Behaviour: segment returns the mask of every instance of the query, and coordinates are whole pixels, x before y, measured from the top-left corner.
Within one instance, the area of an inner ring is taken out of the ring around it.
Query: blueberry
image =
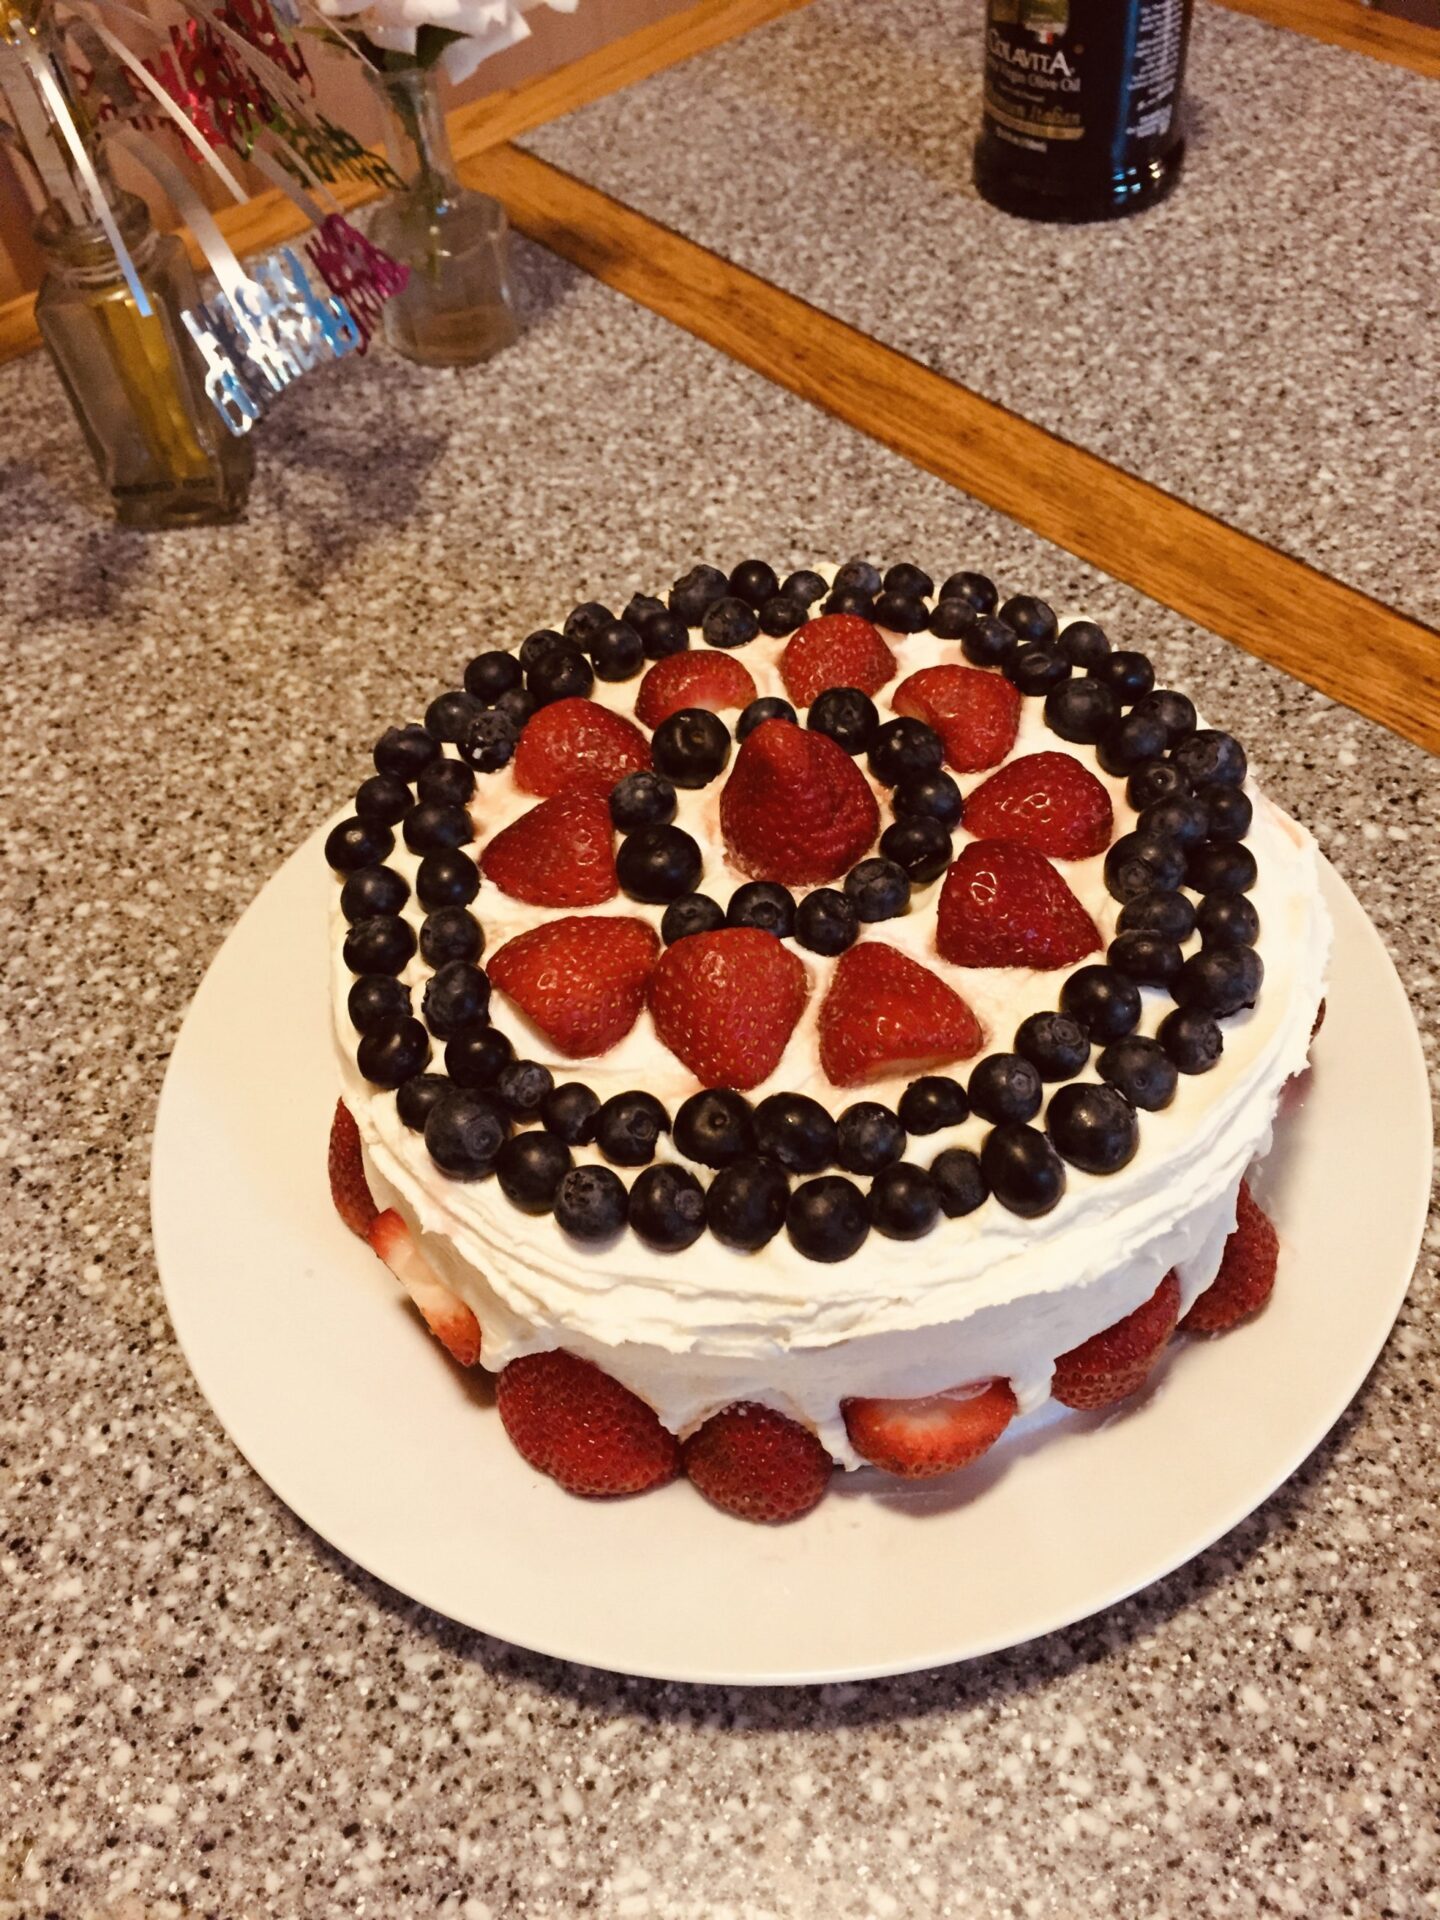
[[[1123,903],[1146,892],[1174,890],[1186,879],[1186,858],[1184,849],[1172,839],[1137,830],[1121,836],[1109,847],[1104,860],[1104,880],[1110,895]]]
[[[1112,691],[1122,706],[1131,706],[1152,691],[1155,682],[1154,667],[1146,655],[1135,651],[1121,650],[1104,655],[1089,671],[1092,677]],[[1145,718],[1156,719],[1165,743],[1169,744],[1168,727],[1150,712]]]
[[[761,1101],[754,1114],[756,1150],[791,1173],[814,1173],[833,1162],[836,1145],[836,1125],[831,1115],[817,1100],[799,1093],[776,1093]]]
[[[922,817],[895,821],[881,836],[880,849],[882,855],[902,868],[912,885],[924,885],[936,879],[949,865],[952,853],[951,835],[937,819]]]
[[[665,603],[658,597],[637,592],[633,594],[620,615],[620,619],[635,630],[643,639],[647,625],[655,617],[668,617]]]
[[[853,945],[858,934],[859,918],[854,905],[843,892],[823,886],[808,893],[800,902],[796,911],[795,936],[799,944],[809,951],[829,956],[838,955]]]
[[[427,708],[424,724],[426,731],[439,741],[454,743],[463,738],[466,730],[476,714],[483,710],[482,705],[473,695],[462,691],[451,691],[438,696]]]
[[[954,1078],[942,1075],[924,1075],[908,1084],[898,1103],[898,1118],[910,1135],[926,1135],[964,1121],[969,1115],[969,1105],[964,1090]]]
[[[1055,648],[1039,644],[1020,647],[1009,659],[1004,668],[1005,675],[1023,696],[1047,696],[1070,679],[1072,667]]]
[[[1124,715],[1106,730],[1098,744],[1097,758],[1102,769],[1115,776],[1128,775],[1143,763],[1158,758],[1166,749],[1167,736],[1163,724],[1153,716],[1131,712]]]
[[[377,774],[364,781],[358,789],[355,798],[355,813],[361,820],[387,827],[397,824],[414,804],[414,797],[407,783],[391,775]]]
[[[476,787],[475,773],[461,759],[443,758],[429,765],[419,776],[417,790],[422,801],[464,805],[472,798]]]
[[[767,696],[756,700],[746,707],[740,715],[735,728],[736,738],[743,741],[749,734],[766,721],[777,720],[795,724],[798,718],[795,708],[787,701],[779,697]]]
[[[727,1089],[708,1089],[690,1096],[677,1111],[674,1124],[674,1144],[686,1158],[712,1168],[726,1167],[755,1151],[755,1130],[751,1105],[740,1093]]]
[[[703,635],[708,644],[717,648],[732,649],[748,644],[760,632],[757,613],[744,600],[727,595],[708,608],[702,622]]]
[[[404,877],[391,868],[380,866],[367,866],[349,875],[341,889],[340,902],[342,914],[349,923],[375,915],[398,914],[409,898],[410,888]]]
[[[626,622],[617,620],[609,623],[594,636],[591,647],[591,655],[595,673],[599,679],[608,682],[620,682],[632,678],[640,669],[645,657],[641,636]]]
[[[929,623],[929,631],[938,638],[949,640],[962,640],[979,617],[973,607],[965,599],[951,598],[938,600],[931,613]]]
[[[1187,958],[1172,989],[1176,1002],[1183,1007],[1196,1007],[1222,1018],[1254,1004],[1263,979],[1263,962],[1252,947],[1213,947]]]
[[[1130,772],[1126,787],[1126,795],[1131,805],[1139,812],[1163,800],[1190,797],[1193,791],[1192,784],[1182,771],[1167,760],[1158,758],[1145,761]]]
[[[602,1103],[595,1117],[594,1139],[606,1157],[617,1165],[640,1166],[652,1161],[660,1134],[670,1130],[670,1119],[664,1107],[652,1094],[638,1089],[613,1095]]]
[[[522,670],[527,676],[555,649],[564,644],[563,636],[554,630],[542,629],[530,634],[521,645],[518,654],[518,662]]]
[[[1173,941],[1184,942],[1195,929],[1195,909],[1185,894],[1175,891],[1158,891],[1138,895],[1125,903],[1118,920],[1118,928],[1122,933],[1135,932],[1152,933]]]
[[[1223,1050],[1223,1034],[1213,1015],[1197,1007],[1181,1007],[1167,1015],[1160,1023],[1157,1038],[1168,1056],[1182,1073],[1195,1074],[1208,1071],[1218,1062]]]
[[[823,597],[827,590],[823,576],[810,570],[798,570],[790,574],[781,585],[780,591],[786,597],[807,608]]]
[[[1135,1111],[1127,1099],[1112,1086],[1073,1082],[1060,1088],[1051,1097],[1046,1115],[1046,1127],[1050,1140],[1063,1159],[1083,1171],[1100,1176],[1116,1172],[1130,1162],[1138,1149],[1139,1133]]]
[[[514,1056],[514,1048],[507,1036],[488,1024],[478,1023],[462,1030],[447,1043],[444,1058],[447,1073],[457,1085],[468,1088],[493,1088],[499,1074]]]
[[[1042,1100],[1042,1081],[1038,1069],[1020,1053],[997,1053],[983,1058],[970,1072],[967,1093],[972,1112],[994,1124],[1029,1121],[1039,1111]]]
[[[327,836],[324,849],[326,861],[337,873],[351,874],[361,869],[382,863],[394,849],[394,836],[386,826],[352,817],[339,822]]]
[[[589,651],[597,634],[614,621],[614,614],[602,603],[592,601],[579,604],[567,615],[563,625],[563,638],[582,651]]]
[[[874,1227],[888,1238],[904,1240],[918,1239],[930,1231],[940,1216],[941,1202],[938,1185],[924,1168],[902,1161],[884,1168],[873,1180],[868,1197],[870,1220]]]
[[[428,855],[421,861],[417,875],[416,892],[421,905],[431,911],[441,907],[469,905],[479,891],[480,878],[475,861],[461,849],[450,849]]]
[[[799,603],[780,593],[769,599],[760,607],[758,617],[761,632],[771,637],[783,637],[796,631],[807,619],[807,609]]]
[[[411,725],[388,729],[374,747],[373,758],[378,771],[407,782],[413,781],[424,768],[440,755],[440,745],[422,726]]]
[[[728,582],[726,575],[716,568],[698,565],[674,582],[668,598],[669,610],[692,628],[700,625],[708,608],[727,594]]]
[[[672,902],[666,909],[661,922],[661,937],[666,945],[673,945],[676,941],[697,934],[716,931],[726,925],[725,911],[716,901],[700,893],[689,893]]]
[[[1101,1078],[1116,1089],[1133,1107],[1146,1111],[1164,1110],[1173,1101],[1178,1083],[1178,1069],[1157,1040],[1135,1035],[1106,1047],[1097,1060],[1097,1070]]]
[[[1024,1019],[1016,1031],[1014,1042],[1015,1051],[1034,1066],[1043,1081],[1058,1081],[1070,1078],[1081,1070],[1089,1059],[1090,1043],[1084,1028],[1070,1016],[1056,1012],[1038,1012]]]
[[[564,1231],[579,1242],[592,1243],[608,1240],[621,1231],[627,1220],[628,1194],[622,1179],[608,1167],[587,1165],[573,1169],[564,1175],[556,1192],[553,1209],[555,1219]]]
[[[573,1158],[567,1146],[554,1135],[543,1131],[530,1131],[511,1138],[500,1148],[494,1163],[498,1182],[507,1199],[522,1212],[538,1215],[552,1210],[561,1181],[573,1167]]]
[[[484,936],[478,921],[462,906],[445,906],[427,915],[422,925],[420,935],[420,953],[427,964],[436,970],[450,962],[459,961],[473,963],[479,959],[484,949]]]
[[[757,611],[769,599],[780,594],[780,583],[775,571],[764,561],[752,559],[741,562],[731,573],[728,582],[729,593]]]
[[[894,787],[905,779],[938,771],[943,763],[944,751],[940,736],[925,723],[911,717],[900,717],[884,723],[877,729],[867,757],[871,773],[886,786]]]
[[[1206,838],[1209,826],[1208,811],[1197,798],[1177,796],[1153,802],[1139,813],[1136,830],[1138,834],[1156,836],[1173,842],[1187,851],[1200,845]]]
[[[960,637],[961,651],[966,660],[978,667],[1002,667],[1017,649],[1016,636],[1010,627],[994,616],[978,616]]]
[[[883,588],[883,579],[878,569],[864,560],[852,559],[840,567],[834,577],[832,591],[853,590],[867,595],[873,599]]]
[[[1083,1027],[1093,1042],[1103,1043],[1124,1037],[1137,1026],[1141,1010],[1141,995],[1136,984],[1105,964],[1092,964],[1077,969],[1065,981],[1060,992],[1061,1008]]]
[[[874,598],[857,588],[836,586],[821,604],[821,613],[826,615],[843,614],[869,619],[874,611]]]
[[[412,1012],[409,988],[392,976],[384,974],[365,974],[353,981],[347,997],[347,1010],[353,1026],[363,1033],[384,1020],[408,1015]]]
[[[496,707],[479,712],[468,724],[459,745],[459,752],[466,766],[482,773],[496,772],[512,759],[519,737],[519,730],[512,719]]]
[[[944,1150],[931,1162],[930,1173],[935,1185],[942,1211],[950,1218],[962,1217],[976,1210],[988,1196],[988,1189],[978,1156],[968,1148],[952,1147]]]
[[[939,596],[941,600],[958,599],[969,605],[975,613],[986,617],[994,615],[998,604],[998,593],[992,581],[981,573],[962,571],[950,576],[942,583]]]
[[[993,1129],[986,1137],[980,1153],[980,1171],[986,1187],[1006,1209],[1026,1218],[1042,1216],[1056,1206],[1065,1188],[1064,1168],[1045,1135],[1027,1124],[1006,1123]]]
[[[501,1104],[517,1123],[526,1123],[537,1118],[546,1099],[554,1089],[554,1075],[541,1062],[514,1060],[501,1069],[496,1081],[495,1092]]]
[[[793,894],[781,884],[757,881],[744,884],[731,896],[726,917],[727,925],[753,927],[782,939],[789,938],[795,930],[796,906]]]
[[[689,629],[685,621],[675,614],[668,611],[654,615],[643,628],[642,645],[646,657],[652,660],[663,658],[688,650],[690,644]]]
[[[422,1012],[428,1028],[439,1039],[447,1041],[488,1014],[490,998],[489,977],[480,969],[465,961],[454,960],[445,963],[434,973],[426,984],[422,998]]]
[[[1212,785],[1201,786],[1196,797],[1206,810],[1211,841],[1220,845],[1242,840],[1249,831],[1254,816],[1251,799],[1239,787]]]
[[[429,1038],[420,1022],[412,1016],[396,1015],[376,1023],[361,1038],[357,1051],[358,1066],[365,1079],[382,1087],[393,1089],[424,1070],[430,1056]]]
[[[1196,786],[1209,785],[1236,787],[1244,783],[1248,768],[1247,757],[1239,742],[1223,731],[1206,729],[1196,733],[1175,748],[1172,759]]]
[[[1166,728],[1169,744],[1173,747],[1194,734],[1197,724],[1196,711],[1192,701],[1184,694],[1173,690],[1161,689],[1146,693],[1136,703],[1136,711],[1158,718]]]
[[[627,773],[613,787],[609,796],[610,817],[617,830],[623,833],[635,832],[643,828],[667,825],[674,820],[677,808],[676,792],[672,783],[661,775],[646,770]]]
[[[675,1252],[692,1245],[705,1229],[706,1214],[704,1189],[693,1173],[676,1164],[661,1164],[645,1168],[634,1181],[629,1198],[629,1223],[642,1240],[660,1250]]]
[[[920,596],[887,588],[875,599],[873,617],[877,625],[890,632],[907,635],[923,631],[929,623],[929,610]]]
[[[354,922],[348,929],[343,944],[343,959],[352,973],[395,975],[402,971],[416,950],[416,935],[410,924],[397,915],[377,914]]]
[[[520,660],[508,650],[492,649],[481,653],[469,662],[463,676],[466,692],[491,705],[504,694],[522,686],[524,671]]]
[[[451,1090],[451,1082],[441,1074],[423,1073],[408,1079],[397,1091],[396,1103],[398,1116],[409,1130],[422,1134],[430,1112],[440,1099]]]
[[[830,1175],[802,1182],[791,1195],[784,1220],[791,1241],[802,1255],[817,1262],[834,1263],[852,1257],[866,1238],[869,1228],[869,1217],[865,1197],[852,1181],[842,1176]]]
[[[433,1102],[423,1124],[426,1148],[439,1169],[457,1178],[475,1178],[490,1172],[508,1136],[508,1122],[494,1101],[482,1092],[451,1086]]]
[[[1243,893],[1215,893],[1202,898],[1196,911],[1196,919],[1203,947],[1208,948],[1254,945],[1259,936],[1260,917],[1252,901]]]
[[[822,692],[808,709],[806,723],[808,728],[824,734],[833,740],[852,756],[865,752],[873,742],[879,723],[878,712],[872,700],[860,690],[850,687],[835,687]]]
[[[560,640],[547,650],[527,675],[528,690],[539,707],[567,698],[587,697],[593,688],[594,673],[590,663],[577,646]]]
[[[882,591],[924,598],[930,597],[934,592],[934,583],[931,576],[913,563],[903,562],[890,566],[883,575]]]
[[[1119,717],[1118,705],[1109,689],[1090,679],[1073,679],[1060,684],[1047,694],[1044,709],[1045,722],[1060,738],[1075,743],[1092,745],[1098,742]]]
[[[731,742],[729,731],[715,714],[700,708],[685,708],[668,717],[656,730],[652,739],[652,756],[655,766],[678,786],[693,789],[702,788],[719,775],[728,762]]]
[[[757,1250],[771,1241],[784,1223],[790,1187],[784,1171],[772,1161],[754,1155],[720,1171],[710,1184],[706,1196],[706,1215],[711,1231],[723,1244],[746,1251]]]
[[[1074,666],[1087,672],[1108,655],[1111,649],[1109,640],[1101,627],[1094,622],[1082,619],[1070,622],[1060,631],[1056,643],[1062,655]]]
[[[522,731],[537,708],[537,703],[533,695],[524,688],[516,688],[502,694],[496,702],[494,710],[509,719],[518,731]]]
[[[910,881],[904,869],[891,859],[877,856],[859,862],[845,878],[844,891],[862,922],[872,923],[895,917],[905,911],[909,901]]]
[[[456,849],[474,840],[474,828],[468,811],[464,806],[427,801],[418,804],[407,817],[404,826],[405,844],[414,852],[423,854]]]
[[[848,1172],[871,1175],[900,1160],[905,1150],[907,1135],[896,1114],[878,1101],[859,1101],[844,1109],[837,1119],[836,1161]]]
[[[1052,608],[1042,600],[1030,595],[1014,595],[999,608],[999,617],[1022,641],[1047,643],[1055,639],[1058,633],[1058,621]]]
[[[593,1138],[595,1119],[601,1104],[597,1095],[587,1086],[578,1082],[567,1082],[553,1088],[542,1102],[540,1112],[543,1125],[570,1146],[589,1144]]]
[[[1243,843],[1196,847],[1189,855],[1185,878],[1187,886],[1201,893],[1247,893],[1256,883],[1258,872],[1255,856]]]
[[[616,858],[616,874],[622,889],[633,899],[654,904],[670,902],[692,891],[704,865],[700,849],[692,835],[673,825],[649,826],[627,836],[622,842]]]
[[[904,780],[894,790],[892,806],[896,819],[932,819],[948,830],[953,830],[963,819],[964,805],[960,787],[948,772],[938,771]]]
[[[1154,932],[1128,931],[1119,934],[1111,941],[1107,953],[1108,965],[1139,984],[1158,986],[1169,985],[1179,974],[1184,958],[1180,944]]]

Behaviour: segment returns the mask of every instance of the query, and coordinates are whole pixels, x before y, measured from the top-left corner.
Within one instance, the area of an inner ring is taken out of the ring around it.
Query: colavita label
[[[1004,143],[1043,154],[1055,143],[1084,142],[1120,162],[1122,149],[1131,141],[1163,135],[1170,126],[1179,86],[1185,39],[1185,0],[1028,0],[991,0],[988,8],[984,107],[994,135]]]

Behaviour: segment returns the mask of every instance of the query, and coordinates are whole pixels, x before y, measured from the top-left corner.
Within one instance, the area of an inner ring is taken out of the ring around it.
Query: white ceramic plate
[[[505,1439],[486,1379],[455,1370],[379,1261],[338,1222],[327,1195],[326,1141],[335,1098],[321,838],[317,833],[270,881],[232,932],[203,981],[173,1051],[157,1119],[151,1187],[155,1240],[167,1305],[187,1359],[226,1431],[262,1477],[307,1524],[362,1567],[431,1608],[530,1649],[625,1673],[697,1682],[794,1683],[915,1671],[1007,1647],[1074,1622],[1144,1587],[1207,1547],[1266,1499],[1320,1441],[1364,1381],[1404,1298],[1425,1216],[1430,1172],[1430,1113],[1424,1065],[1408,1004],[1379,938],[1332,869],[1324,877],[1337,935],[1326,1022],[1304,1090],[1293,1089],[1260,1187],[1283,1235],[1280,1285],[1257,1322],[1213,1343],[1176,1341],[1148,1392],[1117,1415],[1041,1413],[1014,1427],[983,1465],[950,1481],[908,1488],[871,1473],[841,1477],[815,1513],[785,1529],[756,1528],[716,1513],[683,1482],[629,1502],[575,1500],[527,1467]]]

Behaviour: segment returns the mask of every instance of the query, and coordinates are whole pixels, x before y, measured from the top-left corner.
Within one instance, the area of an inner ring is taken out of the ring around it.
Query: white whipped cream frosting
[[[683,1435],[732,1400],[760,1400],[811,1426],[843,1466],[863,1465],[848,1443],[840,1407],[851,1396],[913,1397],[996,1376],[1010,1379],[1024,1413],[1046,1400],[1055,1358],[1139,1306],[1174,1267],[1186,1308],[1215,1276],[1246,1167],[1265,1152],[1283,1084],[1304,1066],[1325,976],[1331,925],[1319,891],[1317,850],[1309,835],[1250,783],[1264,980],[1256,1008],[1224,1021],[1225,1054],[1207,1075],[1182,1077],[1170,1108],[1140,1115],[1139,1150],[1127,1168],[1103,1178],[1068,1168],[1065,1195],[1047,1216],[1023,1220],[994,1201],[909,1243],[872,1234],[852,1259],[831,1265],[804,1259],[782,1232],[760,1253],[737,1253],[707,1233],[681,1254],[656,1252],[628,1230],[601,1249],[577,1246],[552,1220],[513,1209],[494,1180],[451,1181],[399,1119],[394,1096],[365,1083],[356,1065],[337,885],[331,920],[334,1020],[345,1100],[357,1120],[377,1201],[397,1207],[421,1233],[426,1255],[481,1322],[483,1364],[494,1372],[525,1353],[561,1346],[591,1359],[651,1404],[667,1427]],[[990,1050],[1007,1048],[1025,1015],[1054,1006],[1067,971],[954,968],[935,952],[937,882],[915,890],[907,914],[863,930],[910,953],[956,987],[977,1013]],[[558,1080],[583,1079],[599,1096],[644,1087],[674,1112],[698,1083],[657,1038],[647,1012],[603,1059],[568,1062],[498,994],[495,1015],[522,1055],[546,1062]],[[807,1092],[837,1113],[856,1099],[899,1100],[904,1076],[836,1090],[819,1068],[815,1023],[835,962],[796,948],[812,979],[811,997],[774,1074],[749,1097],[784,1089]],[[705,854],[700,889],[724,902],[745,877],[726,863],[717,817],[724,776],[698,792],[680,791],[678,819]],[[1044,725],[1041,700],[1026,698],[1013,758],[1039,751],[1066,751],[1097,775],[1113,797],[1116,836],[1135,824],[1122,781],[1099,770],[1093,749],[1063,742]],[[486,881],[474,905],[489,953],[557,911],[513,902]],[[509,770],[477,780],[475,855],[498,829],[538,802],[517,789]],[[1097,858],[1054,863],[1109,941],[1119,915]],[[923,666],[964,663],[956,642],[887,635],[900,671],[875,700],[883,719],[899,681]],[[737,653],[762,695],[785,692],[776,664],[786,642],[762,637]],[[979,1147],[988,1128],[976,1119],[911,1141],[906,1156],[926,1165],[947,1145]],[[620,712],[632,711],[639,680],[594,686],[594,698]],[[638,915],[658,925],[663,910],[618,896],[587,913]],[[1145,989],[1140,1032],[1152,1033],[1173,1003],[1161,990]],[[419,862],[398,836],[390,863],[413,883]],[[418,1002],[428,970],[417,957],[403,975]],[[956,776],[967,796],[989,774]],[[413,896],[405,913],[418,930],[423,914]],[[885,790],[877,788],[883,825],[891,818]]]

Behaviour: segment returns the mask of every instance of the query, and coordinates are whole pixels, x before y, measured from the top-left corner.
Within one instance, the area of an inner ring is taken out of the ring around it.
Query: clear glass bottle
[[[385,302],[383,323],[386,341],[406,358],[430,366],[454,366],[480,363],[517,339],[518,329],[509,281],[509,226],[504,210],[496,200],[459,185],[433,68],[414,66],[372,74],[414,154],[414,174],[409,186],[379,203],[368,224],[371,241],[412,269],[406,289]]]
[[[250,441],[232,435],[205,394],[203,366],[180,316],[201,297],[185,249],[177,236],[156,232],[144,203],[134,194],[111,192],[119,229],[153,308],[142,317],[104,231],[97,223],[74,224],[56,204],[40,215],[34,232],[49,269],[36,299],[36,320],[122,524],[149,529],[224,522],[241,513],[254,467]]]

